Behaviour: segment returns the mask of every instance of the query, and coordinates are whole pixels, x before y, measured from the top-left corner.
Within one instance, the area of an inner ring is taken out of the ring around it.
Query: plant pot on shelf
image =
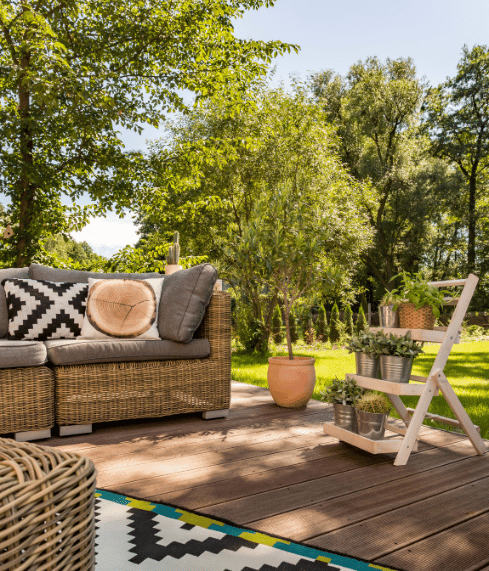
[[[408,383],[410,378],[413,364],[413,357],[408,357],[388,355],[380,355],[381,378],[386,381],[402,383]]]
[[[390,304],[388,305],[379,305],[379,315],[380,327],[391,328],[399,328],[399,315],[397,310],[394,310],[394,304]]]
[[[357,419],[354,407],[350,405],[345,405],[337,403],[333,403],[334,411],[334,424],[339,427],[343,428],[352,432],[357,433],[358,431],[357,423]]]
[[[399,323],[401,328],[410,329],[422,329],[433,330],[435,322],[435,316],[433,313],[431,306],[424,306],[418,309],[416,309],[415,303],[407,303],[405,302],[400,304],[398,309],[399,315]]]
[[[177,264],[167,264],[165,267],[165,273],[166,275],[170,275],[175,272],[179,271],[183,269],[181,265]]]
[[[384,437],[386,420],[388,415],[384,413],[375,413],[367,412],[355,409],[356,413],[358,430],[358,434],[372,440],[382,440]]]
[[[273,399],[278,406],[289,408],[302,408],[306,406],[312,395],[314,390],[316,378],[314,364],[316,359],[308,357],[294,357],[292,360],[285,356],[278,357],[270,357],[267,378],[270,392]]]
[[[356,374],[367,377],[376,378],[380,379],[380,363],[379,358],[374,355],[359,352],[355,352],[356,368]]]

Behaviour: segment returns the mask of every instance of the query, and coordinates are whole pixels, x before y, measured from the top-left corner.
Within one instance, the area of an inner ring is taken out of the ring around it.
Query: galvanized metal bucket
[[[387,414],[374,413],[366,412],[355,409],[357,418],[358,434],[372,440],[380,440],[384,438],[385,430],[385,425]]]
[[[381,377],[382,379],[388,381],[402,383],[408,383],[410,377],[413,364],[413,357],[408,358],[406,357],[387,355],[380,355]]]
[[[356,433],[358,432],[357,425],[357,420],[354,408],[350,405],[346,405],[334,403],[334,422],[336,426],[337,426]]]
[[[379,313],[380,327],[393,328],[399,328],[399,316],[398,311],[393,309],[393,304],[389,305],[379,305]]]
[[[355,353],[356,363],[356,373],[362,376],[380,379],[380,363],[379,358],[363,353],[357,352]]]

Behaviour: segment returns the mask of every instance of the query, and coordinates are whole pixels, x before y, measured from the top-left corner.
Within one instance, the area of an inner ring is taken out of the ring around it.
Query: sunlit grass
[[[445,369],[445,373],[467,412],[475,424],[480,426],[482,437],[489,439],[489,341],[479,341],[459,344],[454,346]],[[345,373],[355,373],[355,357],[345,349],[312,351],[299,348],[293,353],[298,356],[313,356],[316,360],[316,372],[317,380],[313,398],[320,399],[320,394],[335,376],[344,379]],[[268,358],[236,352],[232,357],[232,379],[267,388]],[[413,370],[414,375],[427,376],[440,346],[432,344],[424,346],[424,353],[415,359]],[[452,417],[454,416],[443,397],[439,396],[433,399],[429,411],[440,415]],[[401,397],[407,406],[415,408],[417,397]],[[445,425],[426,421],[427,424],[447,429],[456,430]],[[276,355],[286,354],[277,351]]]

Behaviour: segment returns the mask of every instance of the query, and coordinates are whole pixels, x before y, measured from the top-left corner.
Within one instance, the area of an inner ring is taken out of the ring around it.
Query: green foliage
[[[290,335],[291,343],[296,343],[299,339],[298,333],[297,330],[297,321],[295,312],[292,308],[289,315],[289,323]]]
[[[434,315],[438,318],[440,315],[440,311],[443,306],[445,296],[450,294],[449,290],[444,290],[434,286],[430,286],[428,282],[424,277],[422,272],[411,274],[404,272],[395,277],[401,280],[400,288],[392,290],[391,294],[396,296],[397,302],[394,306],[395,310],[403,299],[411,303],[415,303],[416,309],[426,306],[431,307]]]
[[[324,342],[328,342],[327,325],[328,327],[327,320],[327,316],[326,311],[323,304],[319,304],[318,313],[317,318],[315,323],[316,331],[316,337],[319,341]]]
[[[343,324],[340,319],[340,315],[338,306],[336,301],[332,308],[329,327],[329,337],[331,344],[336,343],[340,341],[342,333],[343,328]]]
[[[368,325],[362,305],[360,305],[356,323],[355,324],[355,332],[358,334],[366,329]]]
[[[179,239],[179,232],[175,231],[173,239],[173,244],[169,246],[167,257],[167,264],[172,265],[178,265],[179,263],[180,248]]]
[[[280,308],[277,304],[274,310],[272,322],[272,327],[273,339],[276,344],[282,343],[284,338],[282,328],[282,316]]]
[[[382,331],[379,331],[376,335],[374,343],[376,345],[378,354],[407,357],[415,357],[422,353],[422,349],[423,345],[412,340],[410,330],[403,336],[397,337],[391,333],[386,334]]]
[[[402,298],[393,291],[385,290],[386,292],[383,296],[380,302],[380,305],[385,306],[391,305],[395,305],[397,308],[402,299]]]
[[[345,332],[350,338],[353,334],[353,317],[352,310],[350,304],[346,304],[344,311],[344,318]]]
[[[107,261],[104,257],[96,254],[92,249],[87,242],[78,242],[66,236],[58,235],[47,240],[43,246],[43,248],[38,255],[38,259],[49,266],[54,267],[76,269],[81,269],[93,271],[101,270],[106,267]]]
[[[366,412],[380,414],[388,414],[392,408],[392,405],[388,398],[385,394],[372,391],[366,391],[356,402],[355,407],[359,410]]]
[[[313,345],[316,340],[316,335],[315,330],[313,324],[312,318],[309,314],[307,321],[306,327],[304,331],[304,341],[309,345]]]
[[[356,352],[364,353],[368,355],[372,355],[377,356],[380,352],[380,347],[378,343],[378,339],[377,334],[366,329],[367,330],[362,330],[357,333],[353,335],[347,346],[349,353]]]
[[[321,394],[321,400],[332,403],[355,406],[359,399],[365,392],[365,390],[357,385],[354,379],[350,379],[342,380],[335,377],[332,382]]]
[[[190,0],[159,0],[149,3],[142,0],[72,0],[58,5],[48,2],[3,2],[1,10],[0,79],[0,190],[11,200],[7,209],[15,233],[1,253],[3,258],[19,266],[28,263],[39,250],[40,240],[84,226],[89,216],[113,209],[120,213],[135,202],[160,193],[148,179],[151,172],[141,152],[125,152],[119,133],[123,128],[141,133],[146,124],[157,128],[171,111],[186,112],[195,103],[185,103],[186,92],[193,92],[197,104],[210,99],[223,99],[236,113],[246,102],[245,92],[256,78],[265,75],[272,57],[297,48],[277,41],[264,42],[234,37],[234,19],[241,17],[245,10],[274,5],[272,0],[216,0],[201,2]],[[168,175],[164,177],[166,187],[177,184],[171,164],[177,159],[170,154],[167,158]],[[82,207],[75,204],[85,192],[94,204]],[[73,206],[65,206],[61,199],[63,195],[72,201]],[[186,159],[199,163],[189,151]]]
[[[248,352],[253,352],[264,353],[269,348],[263,346],[262,341],[263,327],[263,323],[255,318],[250,304],[242,300],[237,300],[235,317],[236,333],[239,341],[244,350]]]

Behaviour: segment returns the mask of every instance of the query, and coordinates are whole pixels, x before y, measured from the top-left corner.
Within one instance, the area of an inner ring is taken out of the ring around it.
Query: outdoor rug
[[[327,552],[305,545],[266,535],[192,512],[168,505],[139,500],[107,491],[97,490],[95,503],[96,525],[96,571],[308,571],[369,571],[378,570],[391,571],[391,569],[337,554]]]

